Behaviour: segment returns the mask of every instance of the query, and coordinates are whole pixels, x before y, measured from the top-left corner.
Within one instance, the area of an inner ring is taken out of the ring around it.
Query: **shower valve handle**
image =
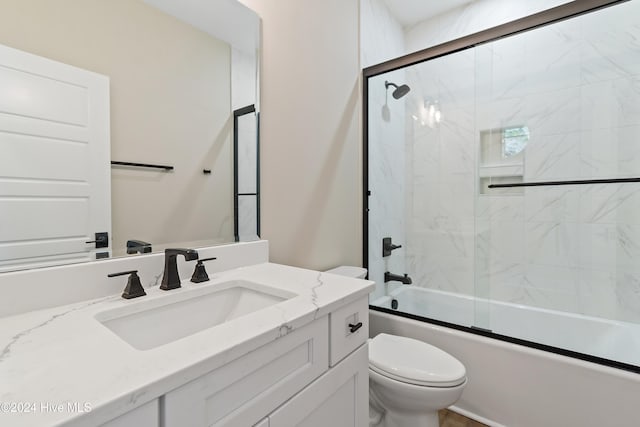
[[[396,245],[392,243],[392,238],[390,237],[387,237],[383,238],[382,252],[383,252],[382,256],[385,257],[390,256],[392,251],[396,249],[398,249],[402,247],[402,245]]]

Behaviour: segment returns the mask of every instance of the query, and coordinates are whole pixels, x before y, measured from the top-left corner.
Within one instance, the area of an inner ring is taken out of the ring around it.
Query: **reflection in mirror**
[[[257,104],[257,52],[259,45],[259,17],[235,0],[55,0],[7,0],[2,3],[0,17],[0,44],[8,47],[0,52],[0,94],[7,105],[0,103],[0,155],[11,167],[12,174],[3,173],[0,183],[0,271],[5,271],[156,251],[173,246],[197,247],[234,241],[233,174],[233,109]],[[171,170],[127,165],[110,165],[110,161],[170,166]],[[105,247],[95,233],[109,233]],[[51,193],[53,187],[65,187],[66,193]],[[101,179],[105,184],[101,190],[92,184]],[[96,144],[102,148],[102,153],[91,151]],[[18,97],[20,91],[34,97]],[[97,104],[100,93],[106,98]]]
[[[258,166],[259,162],[259,147],[257,135],[257,129],[258,115],[253,106],[248,106],[234,111],[234,168],[235,172],[234,183],[234,220],[236,241],[251,241],[259,239],[260,232],[259,213],[259,203],[260,199]]]

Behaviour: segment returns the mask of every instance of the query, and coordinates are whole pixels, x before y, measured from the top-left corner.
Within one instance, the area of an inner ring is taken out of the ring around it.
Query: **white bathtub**
[[[391,299],[397,299],[399,311],[469,327],[473,325],[488,329],[495,333],[625,363],[640,366],[640,325],[569,313],[489,300],[412,286],[405,286],[395,290],[388,296],[380,298],[371,304],[391,309]]]
[[[640,425],[640,374],[630,372],[457,330],[371,310],[371,337],[383,332],[416,338],[437,346],[454,355],[466,365],[469,382],[462,397],[453,409],[491,425],[521,427],[558,426],[566,427],[601,426],[611,427]],[[475,325],[492,328],[492,332],[640,366],[640,327],[633,324],[485,300],[411,286],[406,286],[393,291],[390,297],[382,297],[371,304],[390,308],[391,298],[398,300],[398,310],[465,326]]]

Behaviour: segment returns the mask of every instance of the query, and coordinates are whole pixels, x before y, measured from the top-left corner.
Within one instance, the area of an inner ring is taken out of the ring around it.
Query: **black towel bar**
[[[162,169],[166,171],[170,171],[174,169],[174,166],[162,165],[146,164],[142,163],[126,162],[115,161],[111,161],[111,165],[128,166],[134,167],[149,168]]]
[[[547,186],[574,185],[597,184],[622,183],[640,182],[640,178],[616,178],[612,179],[604,179],[582,180],[556,181],[532,182],[513,183],[497,184],[492,184],[488,185],[488,188],[499,188],[522,187]]]

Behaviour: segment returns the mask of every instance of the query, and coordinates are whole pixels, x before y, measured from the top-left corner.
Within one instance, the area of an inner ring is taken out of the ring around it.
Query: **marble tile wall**
[[[408,102],[411,119],[407,130],[412,152],[408,157],[413,175],[408,181],[407,252],[408,267],[416,285],[474,295],[475,229],[475,196],[476,156],[474,120],[474,54],[471,49],[455,55],[444,57],[418,65],[407,70],[409,85],[414,89]],[[440,124],[435,118],[435,110],[440,110],[442,115]]]
[[[360,37],[361,67],[364,68],[389,60],[402,55],[405,51],[404,30],[393,15],[390,13],[383,0],[360,0]]]
[[[407,148],[406,207],[407,267],[418,285],[535,306],[635,322],[640,322],[640,186],[636,184],[608,184],[577,186],[528,188],[518,194],[478,195],[479,133],[514,126],[528,126],[531,136],[522,160],[525,181],[581,179],[640,176],[640,18],[640,2],[630,2],[415,66],[406,71],[407,82],[413,89],[407,102]],[[421,48],[482,29],[478,16],[506,21],[531,13],[523,2],[479,1],[425,24],[419,24],[405,33],[407,49]],[[444,119],[439,123],[422,123],[425,105],[436,101]],[[481,7],[490,8],[502,3],[498,14],[478,14]]]
[[[405,53],[410,53],[481,31],[514,20],[569,2],[570,0],[476,0],[459,7],[405,29]]]
[[[231,48],[231,66],[233,71],[231,75],[232,93],[231,97],[232,105],[232,111],[252,104],[256,104],[258,100],[259,88],[258,69],[257,52],[248,52],[240,50],[236,48]]]
[[[369,187],[372,193],[369,199],[369,279],[376,281],[376,289],[371,295],[371,301],[384,294],[390,287],[399,286],[395,283],[384,285],[384,271],[390,271],[397,274],[405,274],[405,260],[404,247],[394,251],[390,257],[382,258],[382,237],[392,237],[395,244],[405,245],[405,217],[406,191],[405,187],[407,155],[405,133],[406,120],[405,99],[396,100],[392,96],[393,88],[385,89],[385,80],[391,81],[399,85],[406,83],[406,73],[402,70],[369,79]],[[400,55],[404,50],[404,41],[403,30],[381,0],[361,0],[361,61],[363,68]]]

